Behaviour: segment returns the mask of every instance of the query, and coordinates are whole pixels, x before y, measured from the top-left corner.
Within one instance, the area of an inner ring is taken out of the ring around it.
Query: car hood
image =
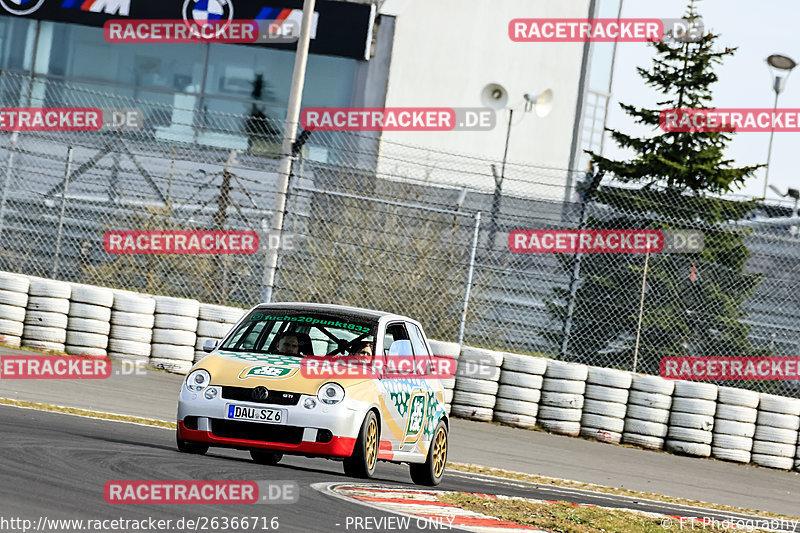
[[[342,385],[345,389],[370,380],[365,378],[353,379],[342,379],[327,377],[308,377],[301,372],[301,358],[288,356],[269,355],[257,353],[219,351],[211,354],[203,359],[194,369],[206,369],[211,374],[211,384],[219,386],[231,386],[252,388],[262,386],[271,389],[311,395],[315,395],[323,384],[334,381]]]

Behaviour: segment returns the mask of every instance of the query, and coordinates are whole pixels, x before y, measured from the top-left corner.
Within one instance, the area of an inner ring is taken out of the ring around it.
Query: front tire
[[[412,480],[415,484],[427,486],[435,486],[439,484],[443,477],[447,458],[448,436],[446,425],[440,419],[433,436],[425,463],[419,464],[410,464],[410,472]]]
[[[273,466],[278,464],[283,457],[283,453],[272,452],[261,450],[250,449],[250,453],[251,457],[255,463]]]
[[[183,440],[176,436],[176,442],[178,450],[183,453],[195,454],[202,455],[206,454],[209,448],[209,445],[203,443],[199,443]]]
[[[344,459],[343,463],[345,474],[352,477],[365,478],[372,478],[375,472],[379,445],[379,427],[377,417],[373,411],[369,411],[366,416],[361,428],[351,457]]]

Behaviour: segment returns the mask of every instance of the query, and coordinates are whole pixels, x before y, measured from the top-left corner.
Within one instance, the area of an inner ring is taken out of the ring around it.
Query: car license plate
[[[284,424],[286,419],[286,410],[282,409],[277,409],[250,407],[228,404],[227,407],[227,418],[233,420],[243,420],[255,422],[277,424]]]

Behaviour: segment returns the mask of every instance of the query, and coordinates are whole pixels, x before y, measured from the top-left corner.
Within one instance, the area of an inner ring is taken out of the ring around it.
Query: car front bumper
[[[265,449],[294,454],[340,457],[351,456],[364,417],[369,405],[347,398],[337,405],[323,405],[313,396],[301,395],[297,405],[279,405],[226,399],[221,397],[222,389],[217,386],[218,392],[215,398],[209,399],[202,394],[189,391],[184,383],[181,388],[178,410],[178,439],[208,444],[212,446],[246,449]],[[226,417],[229,405],[257,408],[282,409],[285,414],[281,424],[235,421]],[[309,410],[303,405],[306,398],[314,398],[316,406]]]

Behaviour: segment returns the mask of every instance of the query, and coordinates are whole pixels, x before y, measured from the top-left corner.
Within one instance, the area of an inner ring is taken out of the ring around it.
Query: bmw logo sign
[[[204,30],[202,35],[207,35],[209,30],[216,29],[215,33],[218,35],[224,31],[227,26],[233,19],[233,4],[231,0],[185,0],[183,6],[183,18],[192,28]]]
[[[0,4],[5,10],[14,15],[27,15],[34,12],[40,8],[44,1],[45,0],[0,0]]]

